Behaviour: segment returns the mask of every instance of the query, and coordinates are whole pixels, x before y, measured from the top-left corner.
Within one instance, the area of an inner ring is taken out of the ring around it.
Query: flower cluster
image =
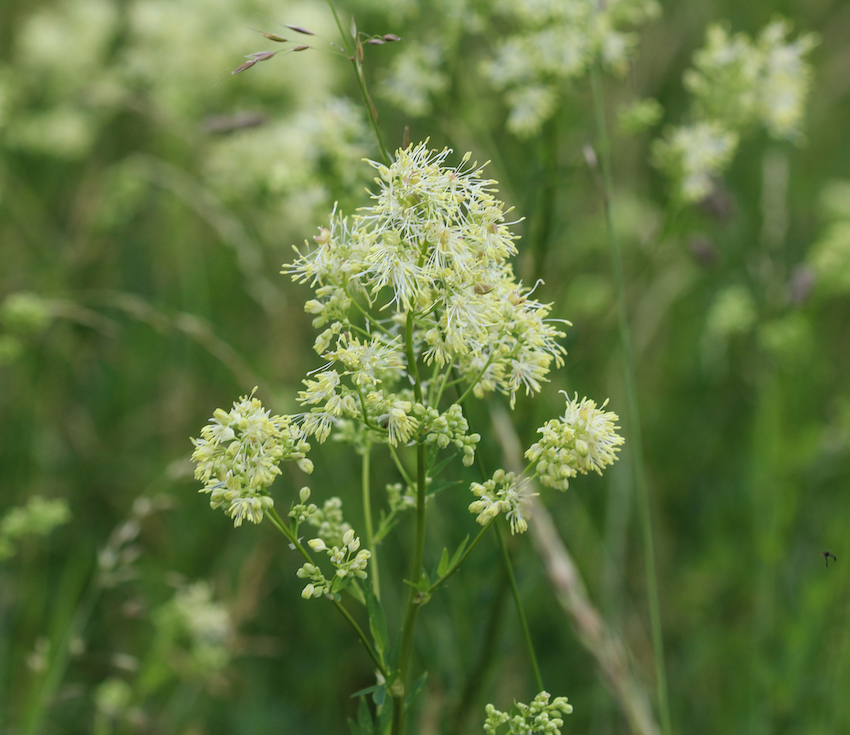
[[[566,409],[562,418],[550,420],[537,431],[543,436],[525,452],[525,456],[536,468],[541,484],[563,490],[568,488],[570,479],[579,473],[586,474],[592,470],[600,474],[603,468],[613,463],[617,458],[616,454],[624,441],[623,437],[616,433],[618,417],[616,413],[603,411],[607,401],[599,409],[594,401],[584,398],[580,402],[576,396],[572,400],[567,397]]]
[[[392,483],[386,485],[385,489],[388,497],[388,503],[391,513],[395,513],[404,511],[414,509],[416,505],[416,496],[415,489],[409,486],[405,486],[401,483]]]
[[[308,507],[315,509],[307,515],[307,520],[310,525],[317,529],[317,536],[328,545],[344,545],[348,543],[341,540],[351,531],[351,527],[343,518],[341,498],[331,497],[325,501],[321,510],[312,505]]]
[[[812,78],[811,68],[805,58],[816,43],[815,35],[808,34],[789,42],[790,25],[783,21],[776,21],[765,27],[755,42],[743,34],[732,35],[720,24],[708,28],[706,45],[694,55],[694,68],[685,72],[684,83],[693,96],[692,122],[669,130],[663,139],[656,142],[653,153],[655,165],[666,173],[675,184],[679,197],[685,201],[699,201],[710,193],[714,179],[720,175],[732,159],[741,133],[760,125],[774,138],[782,140],[800,140],[806,98]]]
[[[554,114],[563,82],[582,77],[597,59],[608,69],[621,73],[626,70],[631,51],[636,43],[635,34],[629,30],[657,15],[661,6],[653,0],[612,0],[602,3],[585,0],[521,0],[509,4],[513,26],[517,30],[501,44],[494,60],[487,65],[486,72],[495,88],[506,91],[506,100],[510,108],[507,126],[514,133],[521,136],[531,136]]]
[[[499,711],[492,704],[488,704],[485,709],[487,717],[483,730],[488,735],[495,735],[502,724],[508,724],[507,735],[533,735],[537,734],[554,735],[560,735],[563,724],[562,715],[570,714],[574,710],[565,697],[557,697],[550,703],[550,694],[544,691],[538,694],[530,704],[516,703],[514,707],[514,714]]]
[[[307,380],[298,400],[309,409],[303,424],[304,432],[324,442],[335,427],[348,420],[368,426],[373,440],[396,446],[423,437],[442,448],[453,442],[471,464],[477,437],[469,434],[459,406],[441,414],[435,412],[450,373],[456,371],[478,397],[497,390],[509,396],[512,404],[518,391],[538,392],[552,364],[562,365],[564,350],[557,340],[565,335],[548,320],[549,307],[532,299],[529,290],[516,281],[508,261],[516,252],[514,237],[504,220],[503,205],[492,194],[492,181],[481,178],[482,168],[470,163],[468,153],[457,168],[445,165],[450,151],[428,151],[427,142],[399,151],[390,166],[372,163],[379,173],[373,204],[348,220],[334,212],[329,225],[314,238],[316,247],[304,252],[285,270],[297,281],[310,283],[316,296],[305,304],[315,326],[324,328],[314,346],[326,363],[319,373]],[[410,361],[432,366],[433,378],[423,381],[424,400],[415,400],[410,388],[417,366]]]
[[[309,562],[303,565],[296,573],[298,578],[310,580],[302,591],[302,597],[306,599],[335,594],[354,578],[367,579],[366,567],[371,556],[370,550],[360,548],[360,538],[355,536],[354,530],[349,528],[343,535],[338,546],[328,546],[322,538],[314,538],[306,542],[314,552],[326,552],[335,570],[333,578],[329,581],[317,566]]]
[[[0,520],[0,560],[13,556],[16,551],[16,545],[19,539],[28,536],[45,536],[58,526],[68,522],[71,517],[71,512],[65,500],[51,500],[38,496],[33,496],[28,500],[27,505],[13,508],[6,513]]]
[[[173,598],[155,611],[153,617],[156,634],[153,646],[163,658],[167,659],[185,675],[206,678],[225,667],[230,659],[229,647],[234,633],[232,618],[224,606],[214,601],[212,591],[207,582],[198,582],[179,589]]]
[[[716,178],[731,162],[739,141],[739,135],[716,121],[702,121],[689,125],[685,125],[669,130],[663,140],[656,141],[653,151],[655,165],[666,173],[676,183],[680,197],[685,201],[699,201],[711,193]]]
[[[469,427],[466,419],[459,404],[452,404],[447,411],[441,414],[434,408],[416,404],[413,412],[421,416],[420,420],[426,443],[436,443],[442,450],[452,443],[463,452],[463,465],[468,466],[473,465],[475,448],[481,437],[478,433],[467,434]]]
[[[510,523],[512,534],[525,532],[528,528],[526,503],[527,499],[536,495],[528,491],[528,484],[526,480],[519,479],[512,473],[507,473],[500,468],[494,473],[493,478],[483,483],[472,483],[470,490],[478,499],[470,504],[469,509],[472,513],[478,513],[476,520],[480,525],[485,525],[502,512]]]
[[[271,416],[252,392],[251,396],[242,396],[229,413],[218,408],[209,422],[201,431],[201,438],[192,440],[195,447],[192,458],[196,463],[195,478],[205,483],[201,491],[211,495],[210,503],[212,508],[223,507],[238,528],[245,519],[258,524],[274,502],[268,493],[268,487],[281,472],[278,466],[281,461],[293,460],[307,473],[312,472],[312,462],[305,457],[311,446],[305,441],[303,432],[291,416]]]

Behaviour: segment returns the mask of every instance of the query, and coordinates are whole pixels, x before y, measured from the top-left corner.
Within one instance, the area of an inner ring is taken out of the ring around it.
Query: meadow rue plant
[[[653,0],[614,0],[604,3],[587,0],[522,0],[501,4],[500,10],[511,18],[514,31],[499,46],[495,58],[485,65],[485,72],[494,88],[505,91],[505,97],[510,109],[507,128],[520,137],[532,136],[555,112],[564,83],[583,77],[592,65],[598,62],[608,70],[621,74],[627,70],[630,57],[638,39],[632,30],[658,15],[661,7]]]
[[[195,443],[196,474],[214,507],[222,507],[238,527],[245,519],[257,524],[267,514],[305,561],[297,571],[303,599],[330,599],[352,626],[378,671],[374,728],[357,731],[402,734],[417,610],[457,571],[499,515],[503,514],[513,534],[527,531],[534,480],[565,491],[570,478],[611,465],[623,440],[616,432],[617,416],[587,399],[568,399],[565,414],[538,429],[543,438],[526,451],[529,467],[520,476],[498,469],[488,481],[471,483],[471,511],[483,527],[470,545],[465,540],[452,555],[445,549],[435,574],[424,572],[426,503],[440,451],[454,449],[466,467],[473,465],[480,434],[471,431],[463,406],[468,397],[501,393],[513,408],[519,393],[538,394],[552,367],[563,365],[563,321],[550,318],[550,305],[539,302],[514,275],[509,259],[518,252],[503,205],[494,194],[494,184],[467,153],[456,167],[447,164],[451,150],[429,151],[426,142],[398,150],[389,165],[370,161],[377,174],[371,204],[349,217],[334,209],[329,222],[282,272],[314,290],[304,307],[320,332],[312,346],[324,362],[304,380],[297,398],[304,412],[293,416],[271,416],[253,393],[240,399],[229,412],[218,409]],[[345,521],[338,496],[315,504],[310,488],[302,488],[285,521],[277,513],[268,488],[280,472],[279,463],[289,459],[311,472],[308,438],[322,443],[332,436],[351,445],[363,459],[365,479],[372,447],[385,445],[403,481],[387,485],[387,507],[376,530],[372,523],[368,479],[363,480],[365,534],[359,534]],[[389,639],[380,600],[378,546],[402,512],[409,509],[415,514],[407,607],[398,640]],[[511,732],[557,732],[562,722],[556,714],[571,710],[562,697],[551,703],[545,691],[511,720]],[[368,607],[371,641],[343,605],[342,592]],[[416,447],[416,470],[409,474],[401,450]],[[302,523],[315,530],[301,543]]]
[[[560,735],[564,723],[561,716],[572,713],[573,709],[566,697],[557,697],[550,702],[550,693],[543,691],[538,694],[530,704],[516,703],[513,709],[514,714],[499,711],[492,704],[488,704],[485,709],[487,717],[484,726],[484,732],[490,735],[495,735],[499,732],[506,733],[510,735],[534,735],[538,733],[549,735]],[[500,730],[501,726],[507,724],[508,730]]]
[[[812,77],[811,67],[806,58],[817,42],[815,34],[805,34],[793,41],[789,40],[791,25],[779,19],[764,28],[755,41],[743,34],[731,34],[723,24],[709,26],[705,46],[694,54],[694,66],[684,74],[684,84],[692,96],[691,122],[668,129],[663,138],[655,142],[652,162],[672,180],[678,198],[686,202],[697,202],[711,193],[714,182],[731,162],[741,136],[753,128],[762,126],[773,139],[799,142],[806,101]]]
[[[196,463],[195,478],[205,483],[202,492],[210,493],[211,508],[224,507],[226,514],[232,518],[237,528],[246,519],[257,524],[274,503],[266,490],[280,472],[278,465],[283,460],[295,460],[306,473],[312,471],[312,463],[305,456],[310,447],[293,418],[286,416],[271,416],[252,392],[250,396],[242,396],[229,413],[217,408],[209,424],[201,429],[201,439],[194,439],[195,450],[191,458]]]

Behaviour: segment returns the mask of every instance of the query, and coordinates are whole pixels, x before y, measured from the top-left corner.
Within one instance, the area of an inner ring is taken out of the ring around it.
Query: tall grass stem
[[[624,374],[628,414],[627,425],[629,432],[630,456],[643,536],[644,558],[657,685],[657,700],[663,735],[672,735],[669,711],[662,632],[650,507],[646,485],[641,426],[635,371],[634,357],[628,318],[621,251],[612,209],[613,199],[610,141],[607,126],[601,73],[598,64],[593,66],[590,75],[603,187],[604,209],[617,299],[619,335],[624,364]]]

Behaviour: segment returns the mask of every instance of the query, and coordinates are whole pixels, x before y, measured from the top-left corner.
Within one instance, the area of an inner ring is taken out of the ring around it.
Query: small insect
[[[828,562],[830,557],[832,558],[834,562],[837,561],[836,557],[828,551],[822,551],[821,554],[825,559],[826,565],[828,569]]]

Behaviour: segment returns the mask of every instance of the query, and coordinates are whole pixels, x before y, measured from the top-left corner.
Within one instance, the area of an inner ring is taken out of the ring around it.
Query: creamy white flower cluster
[[[538,694],[530,704],[518,703],[514,704],[514,714],[499,711],[491,704],[487,704],[485,710],[487,717],[483,730],[488,735],[495,735],[502,724],[508,724],[508,730],[502,731],[508,735],[533,735],[538,733],[548,735],[560,735],[563,724],[562,715],[570,714],[573,710],[566,697],[557,697],[550,702],[550,694],[544,691]]]
[[[401,483],[392,483],[385,486],[388,499],[388,504],[391,512],[395,513],[416,508],[416,495],[415,488],[409,486],[405,486]]]
[[[528,480],[499,469],[494,473],[493,478],[483,483],[472,483],[470,490],[478,499],[470,504],[469,509],[472,513],[477,513],[476,521],[482,525],[486,525],[494,518],[503,512],[510,523],[512,534],[524,532],[528,529],[526,499],[537,495],[528,491]]]
[[[794,41],[787,40],[792,28],[784,21],[778,20],[765,27],[757,39],[752,40],[742,33],[731,35],[722,24],[709,27],[705,46],[694,55],[694,67],[685,73],[684,84],[693,96],[692,122],[668,130],[663,139],[656,142],[653,153],[654,163],[672,179],[679,195],[685,201],[697,201],[710,194],[714,179],[720,175],[732,159],[741,135],[751,128],[761,126],[775,139],[796,141],[800,139],[806,99],[812,78],[812,70],[805,57],[817,45],[814,34],[802,35]]]
[[[181,657],[174,656],[182,673],[207,678],[224,668],[230,660],[230,646],[234,633],[233,621],[226,607],[214,600],[212,590],[206,582],[198,582],[178,589],[173,598],[155,610],[152,616],[156,633],[154,648],[171,657],[173,652],[170,648],[180,641],[185,648]]]
[[[267,489],[280,473],[279,462],[289,460],[296,461],[303,471],[310,473],[313,467],[312,462],[305,457],[311,446],[305,440],[303,431],[292,416],[273,416],[252,393],[235,402],[230,413],[218,408],[209,422],[201,431],[201,438],[191,440],[196,447],[191,458],[196,464],[194,477],[205,484],[201,492],[209,493],[211,508],[222,507],[238,528],[245,519],[258,524],[273,503]]]
[[[511,16],[515,32],[501,43],[495,59],[487,65],[486,72],[495,88],[506,91],[506,100],[511,109],[506,126],[517,135],[528,136],[537,132],[542,124],[554,114],[564,82],[581,77],[597,59],[607,68],[620,73],[626,70],[631,52],[636,44],[636,35],[630,30],[656,16],[661,6],[653,0],[612,0],[602,3],[591,0],[518,0],[502,5]]]
[[[442,448],[454,442],[470,464],[478,437],[469,434],[459,406],[439,415],[434,410],[453,371],[479,396],[498,390],[509,396],[513,405],[518,390],[538,391],[553,362],[561,366],[565,352],[557,340],[565,335],[548,320],[549,307],[532,299],[528,290],[515,280],[508,259],[516,253],[515,237],[505,224],[503,206],[492,194],[492,181],[481,178],[482,167],[470,165],[468,153],[457,168],[445,165],[450,151],[428,151],[427,142],[399,151],[390,166],[372,163],[379,173],[373,204],[348,220],[334,212],[329,226],[314,238],[316,247],[304,252],[285,270],[297,281],[310,283],[316,294],[305,306],[316,327],[325,327],[313,347],[328,363],[306,382],[298,400],[310,409],[303,421],[304,432],[324,442],[334,427],[349,418],[371,428],[374,440],[397,446],[422,435]],[[409,359],[432,366],[432,376],[422,381],[423,401],[413,400]]]
[[[333,596],[343,588],[352,578],[367,579],[366,567],[371,556],[370,550],[360,548],[360,538],[355,536],[354,530],[349,528],[340,539],[340,545],[328,546],[322,538],[313,538],[306,543],[315,552],[326,552],[335,570],[332,579],[328,580],[317,566],[311,563],[305,563],[296,573],[299,578],[310,580],[301,593],[303,598],[308,599],[323,596]]]
[[[339,497],[331,497],[325,501],[321,509],[311,506],[313,510],[307,515],[307,520],[310,525],[317,529],[317,536],[330,546],[347,544],[342,540],[351,530],[351,526],[343,519],[342,502]]]
[[[543,437],[526,451],[525,456],[531,464],[536,464],[536,471],[542,485],[563,490],[568,488],[570,478],[593,471],[601,474],[602,469],[616,461],[619,448],[624,442],[623,437],[616,433],[618,417],[616,413],[603,411],[607,401],[599,409],[593,400],[584,398],[579,401],[576,394],[574,399],[567,398],[566,409],[563,417],[551,420],[537,430]]]

